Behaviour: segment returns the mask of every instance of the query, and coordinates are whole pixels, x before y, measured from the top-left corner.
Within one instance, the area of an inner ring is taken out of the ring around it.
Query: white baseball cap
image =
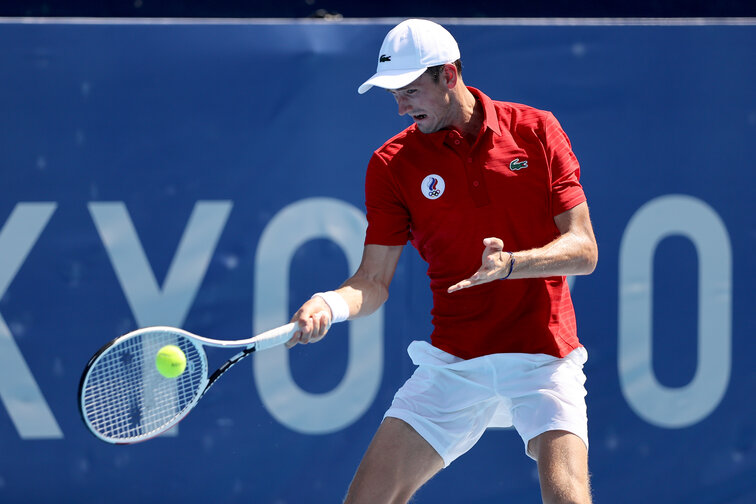
[[[447,30],[438,24],[431,21],[420,19],[408,19],[394,27],[386,36],[379,52],[379,60],[376,73],[358,88],[358,93],[363,94],[374,86],[390,89],[397,89],[408,85],[425,72],[428,67],[452,63],[460,58],[460,51],[454,38]]]

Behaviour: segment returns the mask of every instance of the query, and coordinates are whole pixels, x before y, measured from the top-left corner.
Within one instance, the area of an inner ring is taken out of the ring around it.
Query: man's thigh
[[[537,461],[542,495],[544,503],[572,503],[591,504],[591,497],[587,457],[587,448],[584,442],[576,435],[565,431],[555,430],[545,432],[532,439],[528,444],[528,450]]]
[[[348,492],[345,503],[396,503],[407,502],[419,488],[443,467],[443,460],[431,446],[408,424],[400,419],[387,417],[379,427],[362,460]]]
[[[515,390],[505,390],[510,384],[504,383],[499,389],[503,395],[512,394],[512,404],[513,423],[526,445],[526,454],[537,459],[527,444],[541,434],[551,431],[565,431],[573,433],[581,439],[584,445],[588,447],[587,411],[585,399],[586,391],[584,384],[586,379],[583,369],[583,363],[587,357],[586,352],[581,348],[575,350],[565,358],[548,361],[536,366],[521,377]]]

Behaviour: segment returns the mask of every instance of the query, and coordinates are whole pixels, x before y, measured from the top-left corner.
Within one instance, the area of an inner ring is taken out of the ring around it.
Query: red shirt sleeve
[[[373,244],[390,246],[406,244],[411,237],[410,228],[410,216],[406,206],[402,201],[400,194],[387,164],[383,158],[374,153],[368,165],[365,184],[366,205],[368,226],[366,233],[365,244]]]
[[[543,128],[544,142],[551,172],[551,182],[552,194],[551,198],[552,216],[556,216],[587,200],[579,180],[580,176],[580,167],[576,157],[572,151],[569,139],[554,115],[550,112],[545,114]]]

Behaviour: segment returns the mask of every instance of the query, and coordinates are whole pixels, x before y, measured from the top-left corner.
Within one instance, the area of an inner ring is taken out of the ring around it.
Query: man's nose
[[[397,100],[398,110],[398,114],[401,116],[405,115],[410,109],[410,107],[406,98],[402,97],[398,97]]]

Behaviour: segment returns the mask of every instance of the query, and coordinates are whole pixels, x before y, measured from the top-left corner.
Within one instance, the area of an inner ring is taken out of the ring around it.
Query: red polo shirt
[[[503,240],[505,250],[518,251],[544,246],[560,235],[553,218],[586,200],[579,178],[579,165],[564,131],[551,113],[518,104],[493,101],[477,89],[468,88],[483,106],[484,122],[475,144],[470,146],[458,131],[449,129],[425,135],[412,125],[387,142],[372,155],[366,174],[367,244],[403,245],[409,240],[427,263],[433,297],[433,322],[432,345],[465,359],[493,353],[542,353],[563,357],[580,344],[577,337],[573,306],[565,277],[497,281],[449,294],[446,288],[474,274],[480,268],[484,237],[497,237]]]

